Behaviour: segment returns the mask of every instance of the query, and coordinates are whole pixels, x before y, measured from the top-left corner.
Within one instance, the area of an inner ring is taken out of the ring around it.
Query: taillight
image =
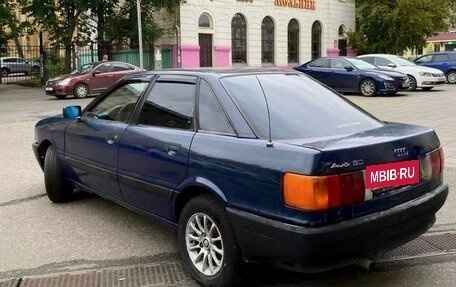
[[[443,150],[441,147],[439,148],[427,153],[419,158],[420,162],[420,175],[423,180],[428,180],[443,172],[444,164],[444,159]]]
[[[362,171],[347,173],[337,175],[321,176],[309,176],[291,173],[285,173],[283,179],[283,189],[284,201],[288,206],[304,210],[315,211],[325,210],[351,204],[358,203],[364,201],[365,195],[364,175]]]

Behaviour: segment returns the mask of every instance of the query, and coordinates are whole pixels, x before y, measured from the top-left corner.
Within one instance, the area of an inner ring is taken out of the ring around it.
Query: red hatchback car
[[[121,78],[130,73],[144,70],[128,63],[113,61],[102,61],[85,64],[78,69],[69,74],[49,79],[45,86],[45,91],[47,95],[56,97],[59,99],[63,99],[73,94],[75,98],[83,98],[100,94]]]

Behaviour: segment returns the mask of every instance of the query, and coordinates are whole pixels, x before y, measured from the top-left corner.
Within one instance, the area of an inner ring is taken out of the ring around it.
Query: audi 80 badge
[[[126,76],[84,108],[77,106],[64,107],[62,115],[40,120],[35,127],[34,154],[44,173],[44,184],[49,200],[58,203],[71,200],[76,189],[100,195],[177,231],[178,248],[189,274],[202,286],[240,286],[245,277],[245,262],[260,262],[286,269],[304,272],[320,272],[352,264],[356,258],[369,258],[373,254],[394,248],[419,236],[434,224],[436,212],[443,206],[448,194],[448,185],[443,178],[444,158],[439,138],[433,129],[416,125],[383,122],[308,76],[292,70],[247,70],[239,71],[168,70],[143,72]]]

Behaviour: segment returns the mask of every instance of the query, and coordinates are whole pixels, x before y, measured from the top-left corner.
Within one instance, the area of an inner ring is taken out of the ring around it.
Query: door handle
[[[109,133],[108,133],[106,137],[108,144],[113,144],[116,140],[118,136],[117,134]]]
[[[112,77],[115,75],[108,75],[107,77],[111,78]]]
[[[167,144],[166,147],[167,152],[170,156],[174,156],[182,147],[182,146],[183,145],[179,144],[169,143],[171,144]]]

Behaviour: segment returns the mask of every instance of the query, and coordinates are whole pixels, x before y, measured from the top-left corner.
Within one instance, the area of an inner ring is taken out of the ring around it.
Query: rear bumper
[[[404,203],[393,208],[341,223],[320,227],[307,227],[292,225],[269,219],[231,208],[227,209],[237,237],[244,259],[248,261],[267,263],[281,268],[304,272],[320,272],[351,264],[355,258],[369,255],[377,251],[390,250],[415,238],[427,231],[435,221],[435,214],[445,202],[448,194],[448,184],[443,184],[437,188],[411,201]]]

